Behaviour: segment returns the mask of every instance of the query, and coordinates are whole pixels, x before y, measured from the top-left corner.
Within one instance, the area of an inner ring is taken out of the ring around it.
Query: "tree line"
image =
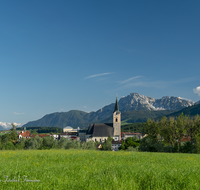
[[[199,153],[200,151],[200,116],[196,115],[195,117],[189,118],[188,116],[184,116],[183,113],[176,118],[172,117],[171,118],[163,117],[160,121],[156,121],[149,119],[147,121],[144,128],[145,133],[149,136],[141,140],[139,149],[142,151],[165,152],[172,152],[195,153]]]
[[[33,127],[26,127],[27,131],[28,130],[32,133],[36,134],[37,133],[61,133],[63,130],[63,128],[53,127],[44,127],[37,126]],[[24,130],[24,127],[20,127],[18,128],[16,129],[18,130]]]

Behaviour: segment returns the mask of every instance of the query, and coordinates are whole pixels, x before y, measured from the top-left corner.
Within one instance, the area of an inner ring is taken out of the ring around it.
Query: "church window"
[[[96,139],[95,137],[95,141],[96,143]]]
[[[118,122],[118,119],[116,117],[116,122]]]

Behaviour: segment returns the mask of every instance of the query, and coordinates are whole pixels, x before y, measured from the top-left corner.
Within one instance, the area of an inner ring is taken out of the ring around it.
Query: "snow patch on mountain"
[[[7,130],[12,128],[12,127],[11,123],[5,122],[0,122],[0,130]],[[13,123],[16,127],[20,127],[24,125],[25,124],[19,123]]]
[[[131,93],[131,94],[127,96],[123,96],[118,102],[120,111],[123,112],[137,110],[148,110],[152,111],[165,110],[179,110],[184,108],[185,107],[191,106],[194,105],[194,102],[190,100],[185,99],[185,98],[170,96],[165,96],[159,99],[157,99],[136,93]],[[96,113],[98,114],[98,119],[102,119],[108,116],[114,109],[115,104],[113,102],[112,104],[105,106],[97,111]]]

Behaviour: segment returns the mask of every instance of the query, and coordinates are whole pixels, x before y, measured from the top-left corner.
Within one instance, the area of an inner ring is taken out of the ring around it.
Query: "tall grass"
[[[28,150],[24,151],[0,151],[0,189],[93,189],[154,189],[200,189],[200,155],[186,154],[151,153],[129,152],[123,151],[115,152],[107,151],[109,152],[86,150]],[[38,182],[34,181],[24,182],[25,175],[27,180],[41,180]],[[13,181],[19,178],[19,182]],[[4,176],[8,176],[7,181]]]

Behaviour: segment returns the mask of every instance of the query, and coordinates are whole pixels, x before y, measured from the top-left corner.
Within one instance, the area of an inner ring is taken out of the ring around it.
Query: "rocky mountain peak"
[[[192,101],[183,99],[179,97],[169,96],[163,96],[162,98],[158,99],[157,99],[136,93],[130,93],[130,95],[125,96],[121,98],[120,97],[119,103],[118,101],[120,111],[123,112],[135,110],[150,110],[154,111],[159,110],[179,110],[185,107],[186,107],[194,105],[194,102]],[[99,119],[101,119],[105,118],[108,114],[113,113],[111,112],[114,108],[114,103],[111,104],[106,106],[97,111]]]

